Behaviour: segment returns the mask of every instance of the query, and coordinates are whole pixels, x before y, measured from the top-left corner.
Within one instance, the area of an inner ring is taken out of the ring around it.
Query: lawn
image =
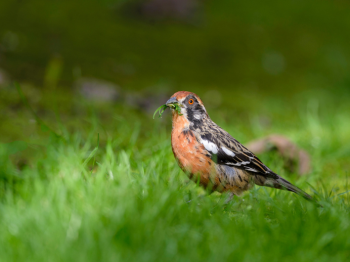
[[[258,155],[269,167],[320,200],[324,208],[319,208],[293,193],[258,187],[225,205],[226,196],[218,193],[209,194],[187,179],[175,162],[170,145],[171,118],[168,112],[161,118],[152,119],[152,113],[139,112],[124,106],[91,104],[76,98],[68,106],[74,106],[87,113],[79,117],[63,115],[63,110],[54,106],[56,111],[43,114],[35,121],[36,108],[22,100],[15,89],[8,87],[7,94],[11,93],[19,108],[9,108],[6,115],[10,116],[12,110],[17,110],[18,118],[5,117],[2,122],[14,130],[13,125],[18,127],[18,141],[1,144],[0,151],[2,162],[0,166],[0,261],[220,261],[225,260],[256,261],[347,261],[350,257],[350,223],[349,164],[350,124],[349,105],[344,102],[348,99],[345,94],[340,98],[317,90],[304,100],[299,96],[275,99],[276,103],[269,103],[271,98],[256,99],[251,102],[264,107],[253,106],[248,108],[241,114],[241,110],[223,103],[221,107],[208,109],[211,118],[243,143],[273,133],[283,134],[308,151],[312,159],[312,172],[302,177],[287,171],[280,156],[274,152]],[[260,120],[264,116],[270,119],[270,126]],[[51,117],[56,112],[57,118]]]

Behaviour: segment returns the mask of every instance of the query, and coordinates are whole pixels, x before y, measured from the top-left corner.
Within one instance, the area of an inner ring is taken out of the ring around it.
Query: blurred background
[[[18,82],[29,105],[38,116],[53,125],[57,124],[57,116],[67,126],[82,125],[79,121],[91,112],[87,108],[92,109],[106,129],[114,117],[125,116],[145,121],[144,128],[154,124],[149,122],[155,109],[164,103],[170,95],[181,89],[196,92],[202,99],[211,113],[229,122],[239,119],[236,124],[250,124],[249,116],[257,116],[266,128],[279,119],[287,120],[282,111],[299,112],[309,106],[326,111],[341,106],[345,110],[350,96],[350,32],[350,3],[344,0],[278,1],[250,1],[150,0],[146,1],[106,0],[45,1],[41,0],[1,0],[0,5],[0,57],[1,141],[6,142],[36,136],[35,120],[12,83]],[[272,111],[276,113],[274,119],[269,119]]]

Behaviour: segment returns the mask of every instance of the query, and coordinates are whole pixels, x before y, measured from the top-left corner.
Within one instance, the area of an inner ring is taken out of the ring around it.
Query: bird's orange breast
[[[199,180],[200,184],[206,187],[211,183],[215,184],[215,167],[213,162],[202,144],[198,142],[196,138],[194,133],[189,129],[189,124],[187,119],[176,114],[177,115],[173,115],[172,145],[172,149],[175,157],[179,165],[182,169],[190,178],[196,182]]]

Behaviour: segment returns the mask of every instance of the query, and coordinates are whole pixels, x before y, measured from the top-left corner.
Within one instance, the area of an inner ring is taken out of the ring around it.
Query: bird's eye
[[[194,102],[194,101],[195,100],[191,99],[187,102],[192,105]]]

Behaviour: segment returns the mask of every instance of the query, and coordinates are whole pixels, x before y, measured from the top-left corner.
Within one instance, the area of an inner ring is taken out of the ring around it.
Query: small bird
[[[239,195],[256,185],[288,190],[300,195],[308,200],[314,200],[311,196],[278,175],[265,165],[250,151],[228,133],[211,120],[201,100],[196,94],[186,91],[179,91],[172,96],[166,103],[167,107],[171,108],[172,114],[172,132],[171,136],[172,150],[177,161],[182,170],[188,175],[191,180],[197,182],[204,187],[212,191],[227,192],[231,192],[231,198],[235,195]]]

